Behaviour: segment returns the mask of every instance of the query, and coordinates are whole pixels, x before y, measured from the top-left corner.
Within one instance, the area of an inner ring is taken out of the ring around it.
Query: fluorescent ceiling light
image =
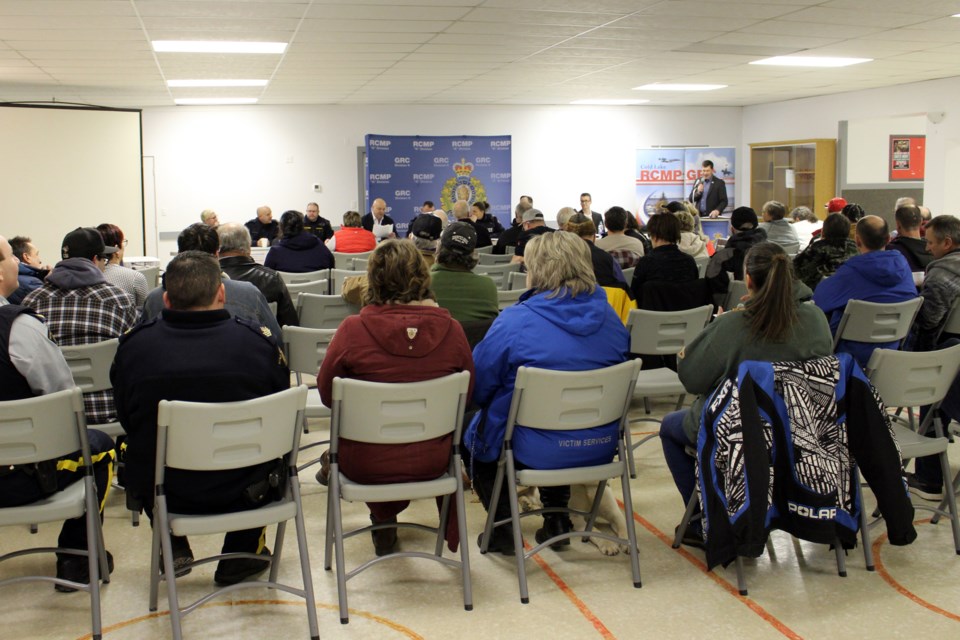
[[[175,88],[214,87],[263,87],[268,84],[268,80],[264,79],[243,79],[231,80],[225,79],[193,80],[186,79],[184,80],[167,80],[168,87]]]
[[[175,104],[188,106],[207,105],[236,105],[255,104],[259,100],[256,98],[183,98],[181,99],[175,99]]]
[[[632,90],[643,91],[708,91],[726,88],[728,85],[718,84],[693,84],[671,83],[653,83],[635,87]]]
[[[750,62],[749,64],[754,65],[786,66],[795,67],[825,67],[832,68],[849,66],[869,62],[874,59],[865,58],[831,57],[809,56],[777,56]]]
[[[651,102],[646,99],[583,99],[573,101],[569,104],[578,105],[616,106],[637,105]]]
[[[284,53],[288,43],[278,42],[255,42],[233,41],[183,41],[173,40],[171,41],[153,41],[152,46],[156,52],[216,53],[227,53],[280,54]]]

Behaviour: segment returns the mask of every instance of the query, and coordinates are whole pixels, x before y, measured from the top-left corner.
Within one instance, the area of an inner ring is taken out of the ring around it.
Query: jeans
[[[696,463],[695,458],[689,455],[685,449],[696,445],[687,436],[683,428],[683,422],[690,409],[668,413],[662,420],[660,430],[660,437],[665,460],[683,500],[686,506],[695,491],[696,473]]]

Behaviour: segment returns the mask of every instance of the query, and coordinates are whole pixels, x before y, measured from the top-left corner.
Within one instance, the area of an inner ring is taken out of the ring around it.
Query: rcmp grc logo
[[[471,175],[474,169],[473,163],[468,162],[462,157],[460,162],[453,165],[454,177],[448,179],[444,184],[441,190],[441,207],[446,211],[452,210],[454,201],[464,200],[471,204],[478,201],[486,201],[487,197],[485,187],[479,179]]]

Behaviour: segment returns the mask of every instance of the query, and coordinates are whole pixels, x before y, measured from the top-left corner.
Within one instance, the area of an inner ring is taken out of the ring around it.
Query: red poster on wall
[[[924,181],[925,135],[890,135],[890,162],[889,181]]]

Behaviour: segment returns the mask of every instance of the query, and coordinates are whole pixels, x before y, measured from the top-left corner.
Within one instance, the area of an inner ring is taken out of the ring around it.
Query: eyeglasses
[[[129,241],[126,239],[124,239],[121,244],[121,246],[125,248],[128,244]]]

